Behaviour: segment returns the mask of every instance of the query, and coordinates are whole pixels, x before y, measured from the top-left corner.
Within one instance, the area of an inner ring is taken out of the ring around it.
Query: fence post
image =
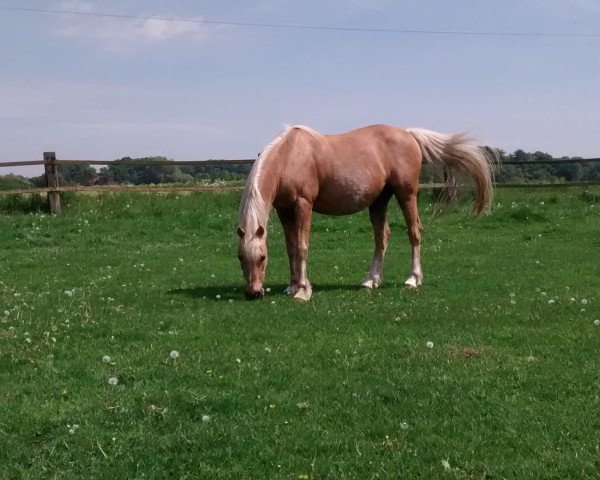
[[[43,156],[44,158],[45,174],[47,187],[50,189],[47,193],[50,210],[52,214],[57,214],[61,212],[60,192],[52,189],[58,188],[58,181],[56,159],[55,152],[44,152]]]

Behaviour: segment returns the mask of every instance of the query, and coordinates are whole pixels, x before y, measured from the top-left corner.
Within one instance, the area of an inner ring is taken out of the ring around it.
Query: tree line
[[[252,166],[248,164],[214,164],[204,165],[200,162],[196,165],[168,165],[169,160],[164,157],[152,157],[136,158],[124,157],[99,170],[87,165],[59,165],[57,169],[59,185],[64,186],[80,185],[84,186],[95,185],[127,185],[207,183],[216,181],[243,182]],[[583,164],[577,163],[502,165],[506,161],[522,162],[550,160],[554,158],[550,155],[542,152],[528,153],[520,149],[510,154],[498,149],[499,166],[496,170],[495,178],[497,183],[535,183],[600,182],[600,162]],[[46,186],[45,175],[29,178],[12,174],[0,176],[0,190],[23,189]],[[440,173],[425,166],[422,172],[422,181],[440,181]],[[564,160],[576,160],[576,157],[560,157]]]

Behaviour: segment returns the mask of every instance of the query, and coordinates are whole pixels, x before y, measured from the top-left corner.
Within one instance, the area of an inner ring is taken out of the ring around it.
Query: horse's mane
[[[242,228],[247,231],[254,232],[261,225],[266,228],[270,206],[264,200],[259,188],[259,182],[264,164],[275,146],[279,144],[288,134],[292,129],[297,128],[316,133],[308,127],[300,126],[287,126],[267,145],[266,145],[253,165],[246,182],[244,190],[242,194],[239,211],[239,223]]]

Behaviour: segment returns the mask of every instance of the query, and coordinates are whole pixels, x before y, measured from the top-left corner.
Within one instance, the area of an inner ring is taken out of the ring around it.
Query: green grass
[[[315,217],[308,268],[315,292],[309,303],[296,303],[281,294],[289,277],[281,229],[274,216],[269,227],[268,295],[261,301],[244,301],[242,278],[236,255],[237,193],[201,193],[188,196],[124,194],[73,198],[62,216],[14,213],[0,217],[0,476],[4,479],[303,479],[421,478],[426,479],[592,479],[600,473],[600,327],[593,324],[600,316],[600,204],[598,191],[555,190],[498,191],[493,214],[475,221],[464,204],[434,220],[427,194],[422,197],[424,286],[416,293],[401,288],[411,266],[405,228],[396,205],[390,208],[392,237],[386,260],[384,288],[373,292],[356,289],[367,271],[373,250],[369,216]],[[111,376],[119,378],[116,387],[106,383]],[[175,361],[168,356],[173,349],[181,354]]]

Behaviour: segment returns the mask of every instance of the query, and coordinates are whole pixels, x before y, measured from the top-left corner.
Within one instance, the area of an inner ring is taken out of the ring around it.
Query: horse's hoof
[[[421,281],[416,278],[415,276],[411,276],[404,284],[407,289],[416,289],[421,285]]]
[[[376,289],[380,287],[382,282],[381,279],[376,277],[377,278],[369,278],[364,281],[361,285],[362,288],[371,289]]]
[[[309,290],[304,288],[301,288],[294,294],[293,298],[294,300],[303,301],[309,301],[312,295],[312,291]]]
[[[299,287],[290,285],[284,290],[284,294],[288,295],[292,295],[296,293],[298,290],[298,288]]]

